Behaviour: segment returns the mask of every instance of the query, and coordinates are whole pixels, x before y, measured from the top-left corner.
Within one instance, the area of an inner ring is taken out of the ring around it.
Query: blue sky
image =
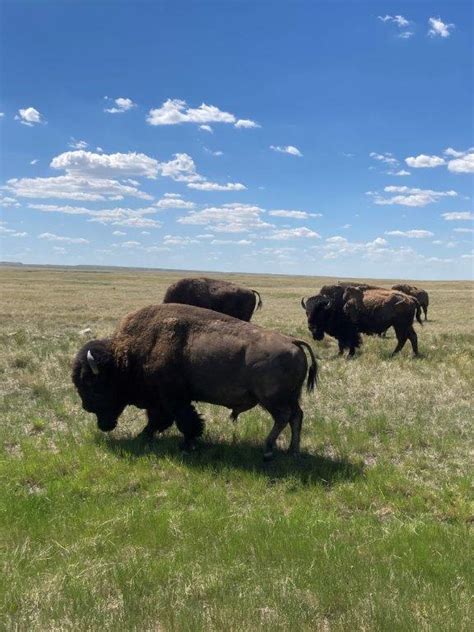
[[[1,141],[1,259],[29,263],[121,265],[227,271],[425,279],[469,278],[472,274],[474,142],[472,124],[472,3],[452,1],[214,2],[30,1],[2,2],[0,127]]]

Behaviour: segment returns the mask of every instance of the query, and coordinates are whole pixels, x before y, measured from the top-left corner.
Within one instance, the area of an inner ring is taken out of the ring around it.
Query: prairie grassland
[[[171,430],[149,447],[135,437],[144,425],[144,412],[129,408],[111,436],[97,431],[94,417],[84,412],[70,382],[71,359],[88,337],[78,332],[89,327],[93,338],[110,334],[119,318],[132,309],[161,300],[166,286],[184,274],[154,271],[0,268],[1,294],[0,337],[0,541],[2,581],[0,585],[0,628],[8,630],[322,630],[326,631],[367,630],[468,630],[472,624],[472,518],[471,493],[473,360],[473,285],[466,282],[422,283],[430,293],[430,321],[418,331],[422,359],[414,360],[408,345],[396,359],[389,358],[396,340],[365,337],[361,353],[352,362],[338,357],[334,339],[312,344],[319,356],[320,380],[316,394],[304,395],[303,456],[296,460],[282,453],[270,464],[262,463],[262,442],[271,425],[268,415],[257,408],[243,415],[235,426],[227,419],[228,411],[208,405],[198,405],[208,421],[202,448],[190,457],[180,455],[177,431]],[[265,306],[254,318],[258,324],[310,340],[300,299],[317,291],[327,278],[224,275],[261,292]]]

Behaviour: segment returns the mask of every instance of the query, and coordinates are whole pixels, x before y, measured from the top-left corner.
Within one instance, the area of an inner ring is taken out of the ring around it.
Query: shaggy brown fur
[[[429,297],[428,293],[424,290],[407,284],[398,284],[392,286],[392,289],[399,291],[416,298],[420,304],[423,310],[425,318],[425,322],[427,319],[427,315],[429,303]]]
[[[344,302],[343,311],[358,328],[361,332],[371,334],[386,331],[390,326],[394,327],[398,342],[393,354],[398,353],[409,338],[414,354],[418,356],[417,336],[413,328],[414,314],[421,325],[420,306],[416,299],[403,293],[390,290],[380,289],[362,291],[358,288],[350,287],[345,290],[343,298]]]
[[[97,415],[99,428],[105,431],[114,429],[121,413],[128,404],[147,410],[148,424],[144,431],[149,437],[175,422],[183,433],[187,447],[202,433],[202,423],[191,403],[198,400],[231,408],[233,418],[259,404],[273,416],[274,425],[265,442],[265,456],[270,459],[277,437],[289,422],[292,433],[290,451],[299,452],[301,426],[303,414],[298,400],[307,373],[307,390],[313,390],[317,375],[316,361],[310,346],[304,342],[213,311],[187,305],[165,304],[146,307],[130,314],[121,321],[111,339],[92,341],[80,350],[74,363],[73,380],[81,397],[85,409]],[[303,348],[309,352],[311,359],[310,371]]]
[[[254,312],[262,307],[262,301],[259,293],[255,290],[248,289],[227,281],[212,279],[203,277],[201,278],[184,278],[170,286],[166,292],[163,302],[186,304],[213,310],[249,322]]]

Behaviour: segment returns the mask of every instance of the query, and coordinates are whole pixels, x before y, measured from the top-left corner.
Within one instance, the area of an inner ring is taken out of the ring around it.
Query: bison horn
[[[90,367],[94,375],[98,375],[99,373],[99,369],[97,364],[90,350],[88,350],[87,353],[87,360]]]
[[[306,310],[306,306],[304,298],[304,296],[301,300],[301,304],[304,310],[305,308]]]

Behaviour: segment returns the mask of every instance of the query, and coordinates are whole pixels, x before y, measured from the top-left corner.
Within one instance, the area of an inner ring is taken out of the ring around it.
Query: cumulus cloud
[[[354,255],[374,262],[386,260],[387,258],[394,259],[408,258],[411,260],[416,254],[412,249],[404,246],[397,248],[390,248],[386,239],[378,237],[371,241],[365,242],[351,242],[347,238],[340,236],[335,236],[326,239],[322,251],[325,253],[322,258],[330,260],[347,257]]]
[[[209,133],[213,133],[213,129],[210,125],[204,124],[206,125],[199,125],[199,129],[202,131],[205,131]]]
[[[115,180],[92,177],[80,177],[73,175],[66,175],[56,177],[11,179],[7,181],[6,190],[19,197],[34,198],[52,198],[86,201],[120,200],[126,197],[134,197],[149,200],[154,198],[133,186],[122,184]]]
[[[179,194],[175,194],[165,193],[162,199],[158,200],[154,205],[160,209],[176,208],[183,209],[192,209],[195,207],[195,203],[191,201],[184,200]]]
[[[474,149],[472,148],[463,152],[456,151],[449,147],[445,152],[446,155],[453,156],[453,159],[448,161],[448,170],[454,173],[474,173]]]
[[[33,107],[29,107],[24,109],[19,109],[17,115],[15,115],[15,120],[19,120],[23,124],[30,127],[44,122],[43,118],[39,111]]]
[[[116,230],[111,233],[115,236],[125,236],[126,234],[125,232],[117,230]]]
[[[109,108],[105,108],[104,112],[110,113],[112,114],[123,113],[128,111],[135,107],[136,107],[136,103],[134,103],[131,99],[127,98],[120,97],[113,100],[115,105]],[[105,97],[106,100],[111,100],[107,97]]]
[[[126,153],[104,154],[100,154],[82,150],[77,150],[63,153],[53,158],[50,165],[53,169],[64,170],[70,175],[79,176],[99,177],[99,178],[131,176],[131,175],[140,176],[153,179],[157,177],[159,165],[158,161],[144,154],[132,152]]]
[[[474,233],[474,229],[470,228],[456,228],[452,230],[454,231],[452,232],[465,233]]]
[[[392,153],[388,152],[381,153],[372,152],[368,155],[375,160],[382,162],[389,165],[393,165],[394,166],[399,164],[399,161],[394,157]]]
[[[176,181],[191,182],[201,181],[204,180],[203,176],[199,175],[196,170],[196,166],[191,156],[185,153],[174,154],[174,160],[166,162],[159,163],[158,169],[162,176],[169,177]]]
[[[273,210],[269,211],[269,216],[281,217],[295,219],[307,219],[311,217],[322,217],[322,214],[318,213],[309,213],[305,211],[289,210]]]
[[[192,244],[196,244],[200,242],[196,239],[191,237],[176,235],[165,235],[163,239],[163,244],[166,246],[186,246]]]
[[[160,108],[151,109],[146,119],[147,123],[154,126],[163,125],[175,125],[185,123],[191,123],[198,124],[200,129],[205,131],[212,132],[209,123],[221,123],[234,124],[235,127],[242,128],[259,127],[257,123],[248,119],[238,119],[234,114],[220,110],[218,107],[202,103],[198,108],[190,108],[184,100],[176,99],[169,99],[164,102]]]
[[[457,193],[453,190],[447,191],[437,191],[425,189],[411,188],[404,186],[387,186],[383,189],[385,193],[394,193],[398,194],[390,197],[384,197],[378,193],[370,191],[366,193],[374,198],[374,203],[378,205],[400,205],[412,207],[423,207],[429,204],[434,203],[445,197],[456,197]]]
[[[246,204],[231,203],[215,207],[208,207],[200,211],[193,211],[187,215],[178,219],[177,222],[181,224],[192,225],[203,225],[216,232],[224,232],[231,233],[248,232],[255,229],[272,228],[272,225],[263,221],[261,217],[264,213],[263,209],[257,206]]]
[[[455,25],[451,23],[451,24],[444,23],[439,17],[435,18],[431,16],[428,21],[430,28],[427,34],[431,37],[437,37],[446,38],[450,36],[452,31],[455,27]]]
[[[467,212],[447,212],[442,214],[443,218],[448,221],[457,221],[474,220],[474,213],[469,211]]]
[[[434,155],[429,155],[421,154],[415,157],[406,157],[405,161],[407,165],[413,168],[431,168],[439,166],[446,164],[444,159],[438,156]]]
[[[157,209],[153,207],[147,207],[136,209],[117,207],[110,209],[90,209],[86,207],[80,207],[65,205],[43,204],[34,203],[28,205],[28,207],[43,212],[60,213],[68,215],[84,215],[89,217],[88,221],[116,226],[121,226],[133,228],[158,228],[162,226],[162,222],[143,216],[157,213]]]
[[[10,237],[21,238],[22,238],[28,235],[28,233],[26,232],[20,232],[15,229],[8,228],[4,226],[4,222],[0,222],[0,234],[7,235]]]
[[[219,157],[223,155],[223,152],[219,150],[215,151],[212,150],[206,147],[204,147],[204,151],[209,154],[216,157]]]
[[[238,191],[245,190],[246,186],[240,183],[227,183],[223,185],[216,183],[205,181],[203,182],[192,182],[187,185],[190,188],[199,190],[204,191]]]
[[[234,245],[247,246],[252,244],[253,242],[252,241],[243,239],[239,240],[212,239],[211,243],[210,241],[211,245]]]
[[[435,235],[431,232],[426,230],[416,229],[404,231],[399,230],[387,231],[384,233],[387,235],[399,237],[415,238],[416,239],[427,238]]]
[[[36,165],[38,163],[38,159],[34,159],[30,161],[30,165]]]
[[[396,177],[408,176],[412,174],[409,171],[405,170],[401,169],[403,170],[393,171],[386,171],[387,175],[398,176]]]
[[[270,149],[271,149],[276,152],[289,154],[294,156],[301,157],[303,156],[299,149],[294,146],[289,145],[287,146],[278,146],[270,145]]]
[[[83,238],[76,238],[61,236],[51,233],[46,232],[39,235],[38,234],[38,238],[50,241],[56,241],[74,244],[86,244],[90,242]]]
[[[320,238],[321,236],[316,232],[306,227],[299,227],[301,228],[287,229],[281,229],[275,230],[269,235],[265,238],[272,240],[287,240],[303,238]]]
[[[252,120],[248,119],[238,119],[234,125],[234,127],[239,128],[249,129],[252,128],[260,128],[261,126],[256,122]]]

